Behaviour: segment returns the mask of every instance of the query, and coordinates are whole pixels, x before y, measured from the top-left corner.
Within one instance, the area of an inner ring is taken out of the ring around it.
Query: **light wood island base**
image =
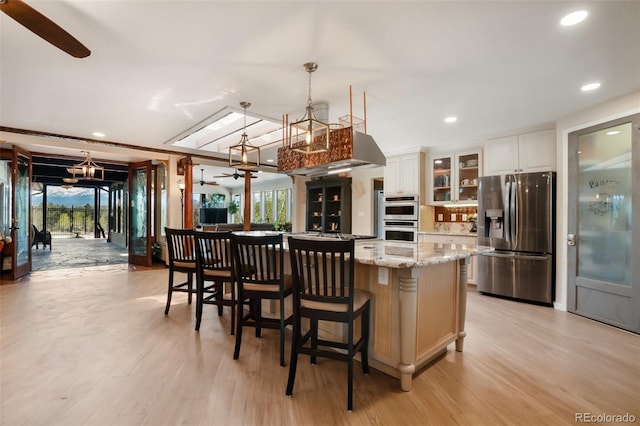
[[[445,353],[449,344],[455,342],[457,351],[463,351],[464,330],[466,303],[467,268],[468,257],[420,267],[408,268],[394,268],[357,263],[356,268],[356,287],[370,290],[374,294],[371,319],[371,337],[369,351],[369,363],[374,368],[399,379],[402,391],[410,391],[413,375],[421,369]]]

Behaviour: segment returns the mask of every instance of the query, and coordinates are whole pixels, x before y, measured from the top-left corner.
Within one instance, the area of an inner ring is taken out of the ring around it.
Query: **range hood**
[[[278,149],[278,172],[287,174],[314,177],[347,172],[347,169],[360,168],[368,166],[386,166],[386,159],[374,140],[371,136],[348,127],[331,131],[330,136],[330,151],[306,155],[292,150],[288,147],[282,147]]]

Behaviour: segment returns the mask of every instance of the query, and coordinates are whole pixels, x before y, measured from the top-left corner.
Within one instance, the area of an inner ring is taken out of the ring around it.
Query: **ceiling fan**
[[[245,177],[245,173],[250,173],[252,179],[258,178],[256,177],[258,176],[251,174],[251,172],[247,172],[240,174],[237,170],[232,174],[226,173],[222,173],[222,175],[216,176],[213,177],[215,178],[219,178],[232,177],[236,180],[240,177]]]
[[[204,181],[204,169],[201,169],[201,174],[200,185],[202,186],[206,184],[209,185],[215,186],[220,185],[216,182],[212,181]]]
[[[79,58],[83,58],[90,55],[90,50],[58,25],[27,4],[20,0],[0,0],[0,10],[13,19],[40,37],[72,56]]]

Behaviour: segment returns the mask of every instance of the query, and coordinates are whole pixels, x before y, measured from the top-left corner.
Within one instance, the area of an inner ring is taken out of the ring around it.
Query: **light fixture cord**
[[[308,97],[307,106],[310,107],[312,106],[311,89],[311,79],[312,71],[308,71]]]
[[[243,134],[246,135],[246,111],[247,107],[246,104],[243,108],[244,112],[243,130]],[[243,145],[245,141],[245,138],[243,138]]]

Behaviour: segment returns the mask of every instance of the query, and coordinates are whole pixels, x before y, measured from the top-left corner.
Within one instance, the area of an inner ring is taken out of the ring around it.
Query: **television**
[[[210,224],[227,223],[227,208],[200,208],[200,224]]]

